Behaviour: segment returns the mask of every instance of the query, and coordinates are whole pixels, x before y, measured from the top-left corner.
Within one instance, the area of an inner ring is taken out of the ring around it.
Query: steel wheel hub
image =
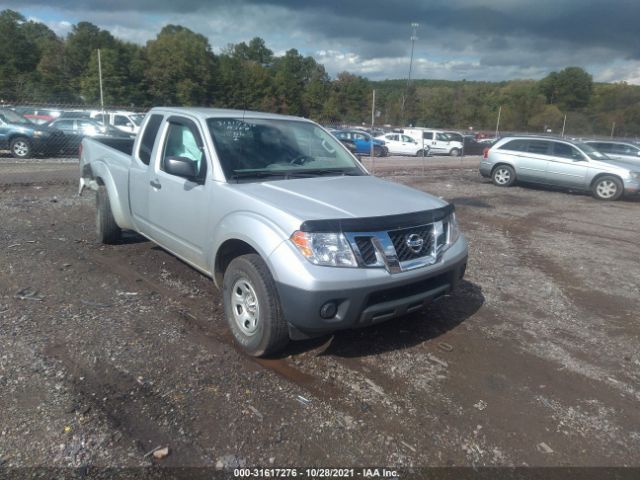
[[[494,177],[497,183],[502,184],[506,184],[510,179],[510,174],[508,170],[504,169],[499,169],[496,173]]]
[[[240,278],[234,283],[231,294],[231,299],[233,315],[237,325],[244,335],[251,336],[256,333],[258,327],[259,313],[259,303],[254,289],[248,279],[244,278]]]
[[[14,153],[19,156],[23,156],[27,155],[28,151],[28,146],[25,142],[21,141],[14,143]]]
[[[604,198],[610,198],[614,196],[617,192],[617,186],[612,180],[606,180],[599,183],[597,187],[597,191],[599,195]]]

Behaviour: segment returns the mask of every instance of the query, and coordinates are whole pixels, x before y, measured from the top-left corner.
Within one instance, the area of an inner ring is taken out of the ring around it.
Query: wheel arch
[[[493,174],[498,167],[503,166],[507,166],[514,170],[514,172],[516,173],[516,177],[517,175],[516,169],[514,165],[504,161],[500,161],[492,166],[491,170],[490,175],[494,175]]]
[[[624,182],[622,178],[618,175],[614,173],[610,173],[602,172],[594,176],[594,177],[591,181],[589,187],[593,188],[597,181],[602,178],[605,177],[613,177],[620,181],[624,188]]]
[[[237,238],[231,238],[224,241],[217,250],[214,262],[213,275],[214,281],[219,288],[222,284],[225,271],[233,259],[246,254],[254,253],[260,255],[259,253],[252,245],[245,241]]]

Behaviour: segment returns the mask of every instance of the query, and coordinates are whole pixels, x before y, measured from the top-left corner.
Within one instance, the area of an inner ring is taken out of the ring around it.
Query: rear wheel
[[[422,149],[415,153],[417,157],[428,156],[428,151]]]
[[[461,152],[461,150],[457,148],[453,148],[450,152],[450,155],[456,157],[460,156]]]
[[[597,179],[592,186],[592,194],[597,200],[612,201],[618,200],[623,195],[623,184],[617,177],[611,176],[604,176]]]
[[[234,338],[241,348],[249,355],[258,357],[273,353],[283,348],[289,341],[288,328],[282,312],[275,283],[267,266],[260,256],[256,254],[246,254],[232,260],[225,272],[223,280],[223,295],[226,319]]]
[[[112,244],[118,241],[121,236],[121,230],[114,219],[111,208],[106,187],[100,186],[96,194],[96,230],[97,242],[105,244]]]
[[[11,141],[10,148],[13,157],[21,159],[29,158],[31,157],[32,149],[31,143],[28,138],[22,137],[17,137]]]
[[[513,168],[507,165],[498,165],[493,171],[491,176],[492,180],[495,185],[503,187],[507,187],[513,185],[516,179],[515,172]]]
[[[384,156],[384,152],[382,148],[379,146],[375,145],[373,149],[374,155],[374,156],[379,157],[380,157]]]

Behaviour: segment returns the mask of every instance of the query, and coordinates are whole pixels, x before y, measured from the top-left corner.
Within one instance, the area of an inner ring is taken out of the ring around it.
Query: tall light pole
[[[410,62],[407,82],[406,84],[404,93],[402,97],[401,108],[401,126],[404,126],[404,121],[405,105],[411,78],[413,57],[414,55],[414,46],[417,39],[417,30],[420,24],[416,23],[411,23],[412,34],[410,39],[411,41],[411,49]]]
[[[104,105],[103,88],[102,77],[101,58],[101,54],[100,49],[97,49],[98,72],[99,76],[99,83],[100,99],[100,103],[103,117],[102,117],[104,121]]]

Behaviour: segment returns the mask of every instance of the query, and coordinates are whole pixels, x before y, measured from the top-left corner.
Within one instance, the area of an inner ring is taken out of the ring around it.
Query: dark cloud
[[[265,21],[255,33],[270,42],[270,34],[284,35],[289,28],[307,36],[307,43],[323,48],[355,53],[362,60],[408,56],[410,22],[419,22],[417,49],[430,54],[454,59],[458,56],[477,59],[482,65],[531,67],[547,70],[582,61],[585,65],[629,59],[640,60],[640,38],[636,33],[640,10],[640,0],[569,0],[565,1],[541,0],[534,2],[526,0],[397,0],[393,2],[376,0],[325,0],[314,2],[293,0],[57,0],[54,7],[49,0],[8,0],[16,8],[45,8],[71,12],[92,12],[98,15],[122,16],[124,26],[127,14],[164,16],[167,22],[193,14],[194,26],[203,25],[199,21],[208,16],[223,16],[235,9],[244,8],[243,12],[256,16],[270,9],[280,12],[279,18],[268,17],[272,23]],[[241,23],[255,20],[237,14],[232,21]],[[201,29],[201,34],[214,35]],[[290,46],[298,47],[293,40]]]

